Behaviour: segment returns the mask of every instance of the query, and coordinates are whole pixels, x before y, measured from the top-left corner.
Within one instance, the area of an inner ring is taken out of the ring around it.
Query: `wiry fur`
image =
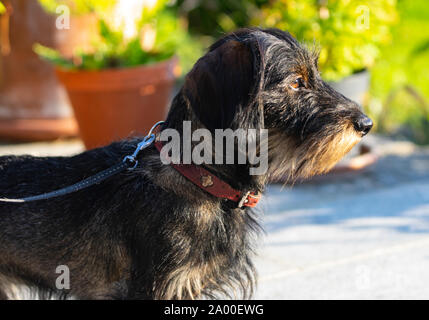
[[[153,146],[144,151],[139,159],[140,166],[134,171],[121,173],[100,184],[69,195],[48,200],[21,204],[0,203],[0,298],[11,297],[11,286],[26,285],[35,289],[43,297],[58,294],[63,297],[71,296],[82,299],[190,299],[228,295],[250,297],[255,283],[255,271],[251,261],[254,239],[259,229],[255,213],[249,208],[239,209],[234,202],[213,197],[192,184],[171,167],[161,164],[158,153]],[[187,77],[184,86],[174,99],[164,128],[182,129],[183,120],[192,120],[193,130],[200,127],[211,129],[269,128],[269,172],[264,176],[249,176],[250,164],[234,165],[204,165],[208,169],[237,189],[261,191],[270,177],[287,174],[292,180],[329,170],[362,136],[355,124],[364,116],[357,105],[336,92],[322,81],[317,70],[317,58],[300,45],[288,33],[278,30],[243,29],[226,36],[214,44],[206,55],[198,61]],[[126,155],[132,153],[138,140],[130,139],[71,157],[38,158],[9,156],[0,158],[0,195],[4,197],[23,197],[50,191],[69,185],[118,163]],[[72,283],[70,290],[60,291],[55,288],[56,268],[60,265],[68,265]],[[298,75],[304,79],[306,86],[294,92],[289,85]]]

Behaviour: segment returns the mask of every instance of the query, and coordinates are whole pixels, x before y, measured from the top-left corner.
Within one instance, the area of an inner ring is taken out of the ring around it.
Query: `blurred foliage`
[[[327,0],[323,1],[313,0],[279,0],[270,2],[270,4],[263,7],[260,15],[256,17],[255,22],[265,27],[276,27],[290,32],[300,41],[308,43],[316,42],[320,48],[319,64],[323,77],[327,80],[338,80],[353,73],[372,66],[380,52],[380,47],[391,41],[390,27],[397,21],[396,0],[364,0],[360,1],[340,0]]]
[[[178,13],[185,16],[189,23],[189,30],[195,34],[208,35],[216,38],[225,33],[240,27],[252,26],[275,27],[291,32],[298,40],[312,44],[316,42],[321,49],[319,65],[326,80],[338,80],[353,73],[372,66],[380,52],[380,47],[391,42],[390,28],[397,21],[396,0],[362,0],[358,1],[344,0],[239,0],[178,0],[175,6],[179,8]],[[365,12],[368,12],[368,29],[363,25]]]
[[[177,0],[174,7],[178,8],[178,14],[186,18],[189,24],[189,31],[195,34],[209,36],[214,38],[218,38],[223,34],[234,30],[241,27],[248,27],[251,23],[253,17],[257,14],[261,7],[269,2],[268,0]]]
[[[0,14],[2,14],[6,12],[6,9],[3,3],[0,1]]]
[[[393,30],[393,40],[392,45],[382,50],[380,58],[371,71],[371,87],[368,111],[374,119],[379,131],[393,133],[403,138],[410,139],[421,144],[429,143],[429,45],[429,1],[423,0],[398,0],[398,11],[400,15],[400,22]]]
[[[150,50],[142,49],[142,33],[132,39],[125,39],[123,32],[113,27],[109,20],[115,0],[39,0],[49,12],[54,13],[58,4],[70,5],[73,14],[96,14],[100,18],[99,39],[95,44],[95,53],[76,52],[74,59],[66,59],[53,50],[39,46],[34,49],[42,56],[63,67],[83,69],[100,69],[110,67],[124,67],[150,63],[166,59],[177,53],[186,72],[202,53],[202,47],[210,45],[214,39],[237,28],[249,26],[274,27],[289,31],[299,40],[320,47],[321,52],[319,64],[324,78],[328,80],[336,80],[368,67],[371,72],[371,89],[365,108],[374,119],[378,130],[384,132],[392,132],[420,143],[429,143],[429,112],[428,108],[429,84],[429,4],[427,0],[220,0],[168,0],[160,0],[155,11],[143,13],[137,27],[141,30],[146,30],[145,25],[156,31],[156,41]],[[369,18],[369,29],[362,24],[366,11]]]
[[[101,12],[112,9],[116,1],[108,0],[38,0],[45,10],[50,13],[55,14],[57,9],[61,5],[65,5],[70,8],[72,14],[79,15],[86,14],[94,12]]]
[[[158,0],[153,7],[143,7],[142,13],[135,22],[136,34],[129,38],[125,29],[121,24],[118,28],[114,23],[115,19],[114,5],[116,1],[96,0],[39,0],[45,9],[50,12],[56,12],[55,5],[68,4],[76,9],[70,10],[79,14],[91,13],[97,16],[98,22],[98,33],[92,45],[93,49],[90,53],[77,48],[73,57],[63,57],[57,51],[38,44],[33,47],[38,55],[54,64],[66,69],[97,70],[109,68],[131,67],[141,65],[149,64],[165,60],[176,54],[179,57],[182,69],[187,70],[201,54],[202,48],[198,42],[192,40],[182,22],[177,17],[173,8],[169,7],[166,0]],[[149,45],[146,42],[149,37]]]
[[[201,38],[206,46],[223,34],[237,28],[249,26],[274,27],[289,31],[300,40],[319,47],[321,51],[319,64],[324,78],[328,80],[336,80],[365,68],[371,70],[371,87],[365,107],[367,112],[374,118],[377,130],[388,133],[394,133],[419,143],[429,143],[429,112],[428,108],[429,84],[429,1],[423,0],[299,0],[177,0],[175,4],[178,13],[189,22],[189,31]],[[362,28],[362,17],[365,9],[369,7],[369,29]]]

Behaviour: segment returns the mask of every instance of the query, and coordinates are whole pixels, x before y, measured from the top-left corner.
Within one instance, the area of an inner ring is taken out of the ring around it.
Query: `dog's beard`
[[[299,143],[277,130],[269,135],[269,150],[270,158],[269,175],[271,180],[280,180],[293,183],[298,179],[305,179],[318,174],[322,174],[327,172],[353,148],[361,139],[361,135],[357,133],[351,123],[347,122],[339,126],[337,124],[335,132],[327,135],[319,134],[315,134],[311,137],[306,138],[304,141]]]

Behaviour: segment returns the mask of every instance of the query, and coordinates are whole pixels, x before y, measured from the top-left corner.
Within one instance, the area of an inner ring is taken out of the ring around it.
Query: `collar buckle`
[[[259,192],[254,192],[248,191],[244,193],[242,197],[238,203],[238,208],[242,208],[243,206],[254,207],[256,206],[261,197],[261,193]]]
[[[249,202],[248,196],[249,198],[250,194],[250,191],[245,192],[244,194],[238,203],[238,208],[242,208],[243,206]]]

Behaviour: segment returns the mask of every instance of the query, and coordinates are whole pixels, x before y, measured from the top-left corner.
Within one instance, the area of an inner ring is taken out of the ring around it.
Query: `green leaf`
[[[36,43],[33,47],[33,51],[40,57],[45,60],[51,63],[67,69],[75,69],[75,66],[71,60],[66,59],[63,57],[61,55],[58,51],[48,47],[42,45],[38,43]]]
[[[116,47],[120,45],[123,40],[123,36],[122,36],[121,32],[116,32],[111,29],[104,19],[100,19],[99,24],[99,32],[101,37],[103,41],[111,47]]]
[[[414,48],[410,54],[410,57],[413,58],[420,55],[424,54],[427,52],[429,52],[429,39],[427,39],[421,42],[416,46]]]

